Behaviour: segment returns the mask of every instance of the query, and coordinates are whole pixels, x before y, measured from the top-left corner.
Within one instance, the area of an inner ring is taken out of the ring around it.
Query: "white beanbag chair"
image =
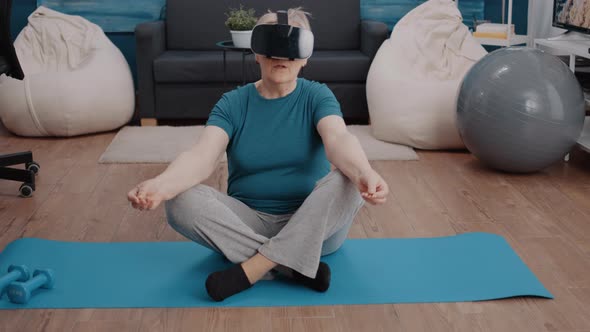
[[[462,22],[461,14],[452,0],[430,0],[411,11],[397,23],[389,39],[382,44],[371,65],[367,80],[367,97],[373,135],[378,139],[425,149],[464,148],[456,126],[456,100],[461,80],[471,66],[486,54],[485,50],[471,35],[468,29]]]
[[[133,114],[135,101],[133,80],[128,64],[119,50],[105,35],[100,27],[78,16],[65,15],[44,7],[40,7],[27,18],[29,23],[21,32],[14,43],[18,58],[25,74],[25,80],[17,80],[5,75],[0,76],[0,117],[6,128],[15,134],[23,136],[72,136],[116,129],[128,123]]]

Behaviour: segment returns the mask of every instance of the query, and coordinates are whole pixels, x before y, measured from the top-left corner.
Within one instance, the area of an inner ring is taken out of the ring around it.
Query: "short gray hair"
[[[311,17],[310,13],[304,11],[302,7],[288,9],[287,15],[288,15],[289,24],[295,26],[306,29],[311,31],[311,26],[307,16]],[[277,24],[278,20],[276,12],[269,11],[260,17],[255,25],[266,24]]]

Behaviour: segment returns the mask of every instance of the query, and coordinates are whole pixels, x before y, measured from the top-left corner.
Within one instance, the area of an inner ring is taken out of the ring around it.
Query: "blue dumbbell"
[[[12,265],[8,267],[8,273],[0,278],[0,297],[2,297],[4,291],[6,286],[13,282],[18,281],[25,281],[29,279],[30,275],[29,269],[23,265]]]
[[[11,302],[19,304],[26,304],[30,299],[32,295],[33,291],[39,288],[51,289],[54,285],[54,274],[52,270],[48,269],[34,270],[33,278],[28,281],[24,282],[13,282],[7,287],[6,291]]]

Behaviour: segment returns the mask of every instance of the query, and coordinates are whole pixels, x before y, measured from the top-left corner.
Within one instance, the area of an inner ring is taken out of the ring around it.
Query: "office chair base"
[[[33,160],[31,151],[23,152],[0,156],[0,179],[23,182],[19,189],[20,196],[25,197],[31,197],[35,189],[35,176],[38,172],[41,166]],[[7,167],[19,164],[25,164],[25,169],[18,169]]]

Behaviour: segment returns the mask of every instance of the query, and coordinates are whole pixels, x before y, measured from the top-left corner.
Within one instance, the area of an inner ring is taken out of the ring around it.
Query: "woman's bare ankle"
[[[278,265],[258,252],[256,255],[245,261],[241,263],[242,268],[251,284],[255,283],[259,280],[268,272],[272,269]]]

